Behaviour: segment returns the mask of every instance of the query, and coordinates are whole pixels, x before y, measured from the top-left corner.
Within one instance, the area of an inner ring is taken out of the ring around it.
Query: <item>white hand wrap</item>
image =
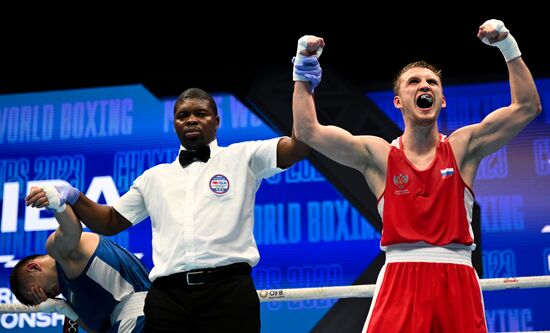
[[[52,186],[46,186],[42,187],[45,192],[49,202],[47,208],[50,209],[54,210],[58,212],[62,212],[66,209],[66,205],[63,203],[61,206],[60,196],[57,190]]]
[[[522,56],[517,43],[513,36],[509,32],[509,30],[505,27],[503,21],[492,19],[485,22],[484,24],[490,24],[498,33],[502,33],[507,32],[508,34],[506,38],[500,41],[491,44],[486,36],[482,40],[485,44],[499,48],[505,58],[506,62],[508,62],[516,58]]]
[[[38,305],[38,309],[42,312],[51,313],[55,312],[63,315],[74,321],[78,320],[78,316],[71,306],[64,300],[60,299],[54,299],[50,298],[45,301],[39,304]]]
[[[301,62],[305,56],[312,56],[307,54],[307,51],[314,51],[312,50],[308,50],[307,47],[307,42],[310,37],[314,37],[315,36],[308,35],[304,35],[298,40],[297,51],[296,56],[294,62],[295,64]],[[296,81],[309,81],[306,77],[296,74],[294,70],[293,73],[293,80]],[[311,55],[318,58],[321,55],[323,48],[321,47],[316,50],[316,54]]]

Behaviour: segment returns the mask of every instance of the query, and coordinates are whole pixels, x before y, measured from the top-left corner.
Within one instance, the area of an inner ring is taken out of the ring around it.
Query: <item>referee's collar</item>
[[[211,152],[210,155],[211,157],[217,155],[220,149],[219,145],[218,147],[217,139],[215,139],[207,145],[209,146]],[[179,153],[183,150],[187,150],[186,148],[181,145],[180,144],[180,148],[178,152],[178,157],[179,155]]]

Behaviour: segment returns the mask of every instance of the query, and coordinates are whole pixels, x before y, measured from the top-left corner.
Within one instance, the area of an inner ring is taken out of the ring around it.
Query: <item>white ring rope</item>
[[[258,290],[258,295],[261,302],[299,300],[338,298],[353,298],[372,297],[374,293],[375,285],[369,285],[338,286],[330,287],[306,288],[284,289],[280,289]],[[480,284],[483,291],[488,291],[510,289],[518,289],[541,288],[550,287],[550,276],[533,276],[529,277],[500,278],[480,279]]]
[[[372,297],[374,293],[375,285],[369,285],[336,286],[330,287],[304,288],[282,289],[269,289],[257,291],[261,302],[280,301],[303,300],[337,298],[355,298]],[[550,287],[550,276],[533,276],[529,277],[502,278],[480,279],[480,284],[483,291],[487,291],[511,289],[519,289],[542,288]],[[18,303],[11,304],[0,304],[0,313],[25,313],[40,312],[39,306],[28,306]]]

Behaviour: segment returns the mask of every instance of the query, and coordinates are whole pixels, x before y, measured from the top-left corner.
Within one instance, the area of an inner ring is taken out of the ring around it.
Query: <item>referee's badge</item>
[[[213,192],[218,195],[223,195],[228,192],[228,191],[230,187],[230,183],[226,176],[219,174],[217,174],[212,177],[209,182],[209,186],[212,192]]]

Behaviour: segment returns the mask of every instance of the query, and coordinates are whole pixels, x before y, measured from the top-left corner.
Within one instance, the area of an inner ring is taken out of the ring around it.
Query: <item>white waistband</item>
[[[471,259],[471,251],[468,246],[455,244],[444,246],[433,246],[414,244],[398,244],[389,246],[386,249],[386,263],[403,262],[426,262],[447,263],[460,264],[472,266]]]
[[[123,299],[120,303],[116,305],[113,311],[110,316],[111,324],[113,324],[119,321],[140,316],[144,314],[143,311],[145,299],[147,292],[137,292],[130,294]]]

